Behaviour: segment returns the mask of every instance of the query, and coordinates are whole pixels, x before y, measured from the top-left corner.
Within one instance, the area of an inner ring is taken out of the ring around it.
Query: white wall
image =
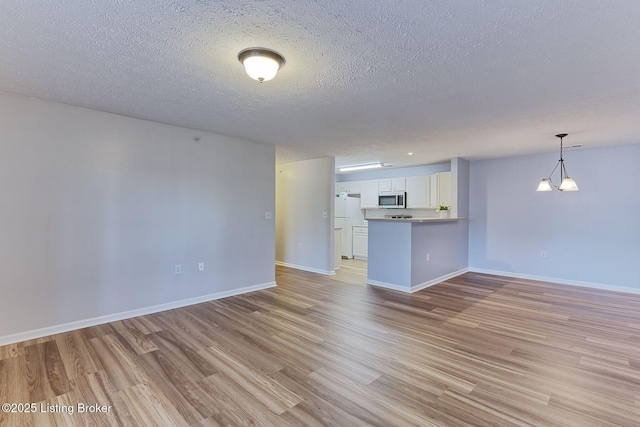
[[[469,261],[471,270],[492,270],[513,275],[545,277],[555,281],[568,282],[582,282],[605,288],[622,287],[628,290],[640,290],[638,278],[638,264],[640,260],[640,199],[637,186],[640,181],[640,144],[600,149],[569,150],[565,152],[565,162],[569,173],[577,182],[580,192],[535,192],[539,180],[548,175],[558,160],[558,153],[472,162],[470,170],[470,226]],[[547,251],[547,258],[540,258],[541,250]],[[557,185],[559,177],[557,172],[553,178]]]
[[[264,220],[264,211],[274,211],[274,147],[232,138],[17,96],[0,94],[0,313],[0,341],[9,335],[223,292],[230,293],[249,286],[273,285],[274,280],[275,237],[274,222]],[[182,264],[182,275],[174,275],[174,264]],[[205,262],[205,272],[197,272],[197,262]],[[202,137],[199,143],[194,142],[194,134]]]
[[[334,274],[333,246],[334,240],[333,224],[335,191],[334,170],[334,158],[321,158],[311,160],[291,163],[278,166],[276,176],[276,260],[279,264],[324,274]],[[327,218],[323,218],[323,212],[327,212]]]

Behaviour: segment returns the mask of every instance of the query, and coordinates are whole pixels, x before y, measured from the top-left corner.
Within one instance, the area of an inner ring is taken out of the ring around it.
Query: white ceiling
[[[458,156],[473,160],[558,150],[556,133],[567,132],[566,144],[583,144],[587,147],[640,143],[640,0],[540,0],[531,2],[507,0],[267,0],[261,1],[209,0],[62,0],[36,1],[0,1],[0,90],[109,112],[277,145],[278,163],[333,155],[338,166],[382,160],[400,167],[434,163]],[[248,77],[237,59],[238,51],[257,45],[282,52],[288,62],[275,79],[262,85]]]

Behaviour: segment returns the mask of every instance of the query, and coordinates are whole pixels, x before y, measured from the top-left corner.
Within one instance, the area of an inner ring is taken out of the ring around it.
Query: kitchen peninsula
[[[368,218],[368,265],[367,284],[388,288],[405,292],[412,293],[466,272],[468,264],[468,223],[466,218],[452,218],[448,219],[432,218],[391,219],[385,218]]]

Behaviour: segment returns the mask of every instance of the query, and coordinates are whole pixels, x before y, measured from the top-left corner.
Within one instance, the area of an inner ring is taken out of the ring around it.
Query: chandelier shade
[[[560,191],[579,191],[576,181],[568,175],[563,157],[563,138],[567,136],[567,134],[557,134],[556,137],[560,138],[560,158],[558,162],[547,178],[543,178],[539,183],[536,191],[541,192],[550,191],[554,188],[556,188]],[[552,178],[553,173],[559,168],[560,166],[560,184],[558,187],[553,183]]]

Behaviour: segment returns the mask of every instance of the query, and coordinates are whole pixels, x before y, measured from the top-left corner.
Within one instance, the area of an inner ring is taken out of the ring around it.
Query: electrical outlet
[[[426,256],[426,261],[429,262],[431,258],[430,255],[430,253],[427,253]]]
[[[547,258],[547,252],[544,250],[542,250],[540,254],[540,257],[543,258]]]
[[[327,217],[328,219],[328,213],[326,212],[322,212],[322,218],[326,219]]]
[[[298,249],[302,249],[302,243],[299,243],[298,245]]]
[[[176,275],[180,275],[181,273],[181,264],[177,264],[176,266],[175,264],[174,270],[174,274]]]
[[[204,262],[200,262],[198,265],[198,271],[201,272],[205,270],[205,266]]]
[[[271,220],[272,218],[272,212],[268,211],[265,211],[264,214],[264,219],[267,220]]]

